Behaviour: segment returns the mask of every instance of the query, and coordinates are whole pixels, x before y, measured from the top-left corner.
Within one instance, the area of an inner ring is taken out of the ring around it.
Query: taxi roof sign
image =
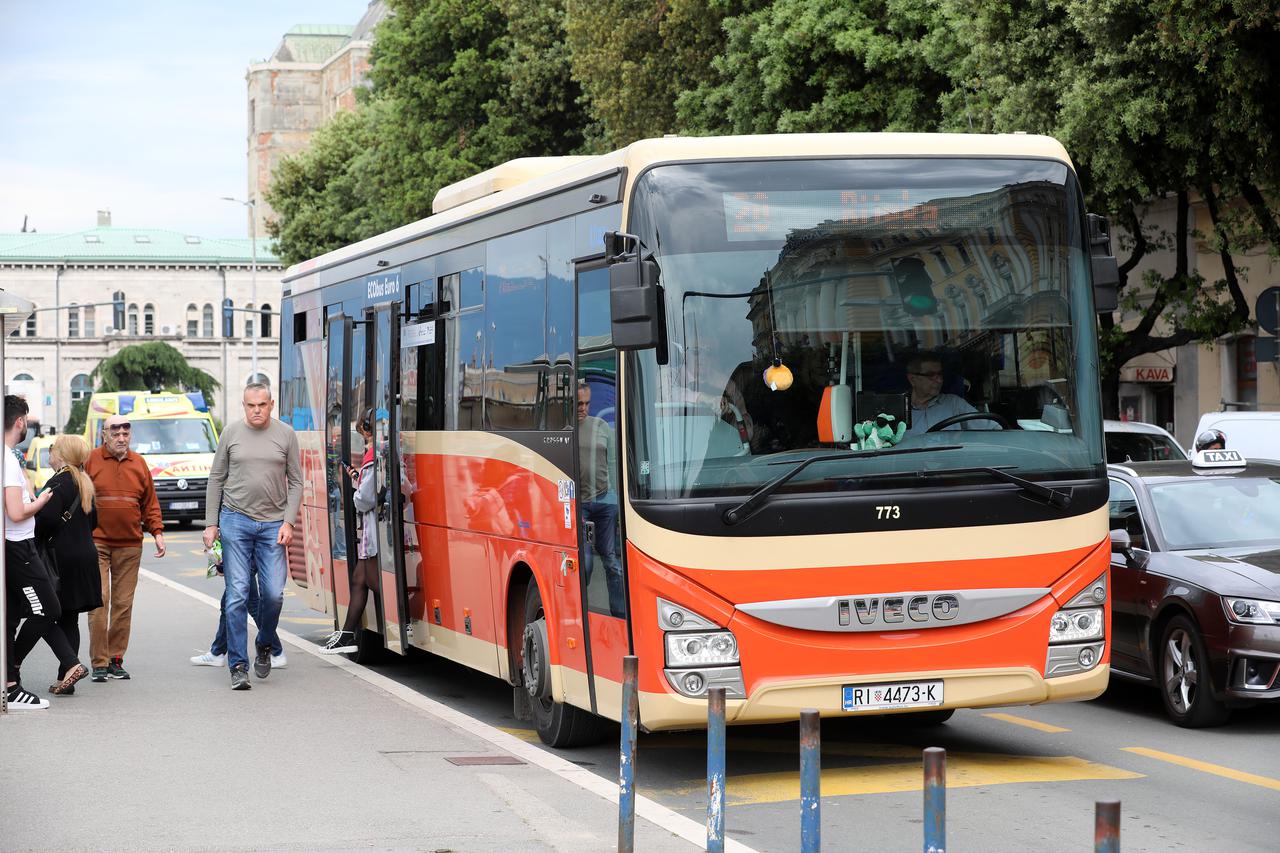
[[[1195,452],[1193,459],[1193,467],[1200,468],[1238,468],[1246,466],[1246,460],[1238,450],[1230,449],[1210,449]]]

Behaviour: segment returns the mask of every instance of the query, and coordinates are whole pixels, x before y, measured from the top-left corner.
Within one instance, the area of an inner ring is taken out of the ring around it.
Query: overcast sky
[[[247,197],[247,65],[271,55],[286,30],[297,24],[356,24],[367,7],[367,0],[123,0],[119,2],[0,0],[0,87],[5,101],[0,128],[0,233],[21,231],[24,214],[39,232],[77,231],[95,226],[97,209],[110,208],[115,226],[166,228],[209,237],[248,236],[244,207],[220,200],[221,196]]]

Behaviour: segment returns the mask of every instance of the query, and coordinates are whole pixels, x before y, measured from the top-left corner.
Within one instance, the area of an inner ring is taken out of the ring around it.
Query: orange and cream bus
[[[1109,679],[1108,519],[1094,311],[1113,296],[1115,266],[1102,219],[1087,216],[1071,159],[1056,140],[1037,136],[838,134],[644,140],[604,156],[515,160],[439,191],[430,217],[289,268],[284,282],[280,416],[300,433],[306,480],[295,574],[314,608],[344,620],[356,528],[344,465],[366,451],[354,420],[373,409],[382,603],[367,608],[359,651],[424,649],[508,681],[545,742],[562,747],[586,739],[619,713],[623,656],[640,658],[640,723],[650,731],[705,725],[707,688],[725,687],[730,723],[791,720],[805,707],[829,716],[910,711],[934,722],[961,708],[1090,699]]]

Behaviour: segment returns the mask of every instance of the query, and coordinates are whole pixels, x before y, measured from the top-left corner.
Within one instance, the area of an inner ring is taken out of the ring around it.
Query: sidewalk
[[[0,720],[0,851],[429,851],[602,851],[616,848],[617,805],[570,781],[572,766],[552,756],[540,760],[528,745],[408,694],[400,696],[345,660],[320,657],[286,640],[287,668],[253,681],[252,691],[232,692],[226,668],[192,667],[187,658],[207,647],[216,624],[216,609],[144,575],[137,591],[131,646],[124,662],[134,679],[97,684],[84,679],[71,697],[51,696],[49,710],[11,713]],[[638,814],[635,849],[646,851],[686,851],[698,848]],[[57,664],[43,643],[23,666],[23,683],[43,697]],[[537,763],[454,765],[447,758],[496,756],[510,761],[522,754]],[[498,747],[509,737],[511,751]]]

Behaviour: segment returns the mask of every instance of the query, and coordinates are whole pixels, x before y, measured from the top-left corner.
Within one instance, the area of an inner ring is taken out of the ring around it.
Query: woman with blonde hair
[[[89,445],[79,436],[65,434],[57,436],[51,448],[50,461],[56,472],[44,486],[53,496],[36,516],[36,541],[42,544],[48,564],[58,578],[58,594],[63,613],[57,622],[78,656],[80,641],[79,619],[81,614],[102,606],[101,582],[97,551],[91,534],[97,524],[94,485],[82,468],[90,453]],[[57,682],[49,687],[50,693],[57,695],[74,694],[74,683],[60,665]],[[14,645],[19,662],[35,646],[36,636],[23,637],[21,633]]]

